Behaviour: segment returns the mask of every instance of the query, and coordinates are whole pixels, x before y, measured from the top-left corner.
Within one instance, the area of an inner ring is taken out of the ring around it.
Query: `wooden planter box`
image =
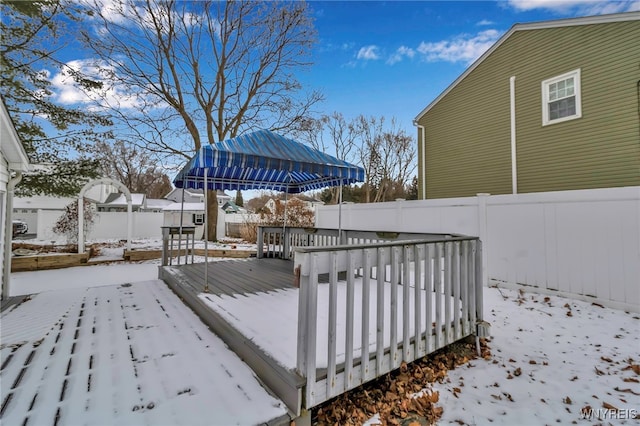
[[[89,258],[89,253],[77,254],[68,254],[52,253],[33,256],[14,256],[11,260],[11,272],[42,270],[63,268],[76,266],[80,266],[86,264]]]

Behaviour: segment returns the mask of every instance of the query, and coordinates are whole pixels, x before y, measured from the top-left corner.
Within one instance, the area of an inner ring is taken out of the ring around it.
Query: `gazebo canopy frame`
[[[364,169],[293,140],[267,130],[260,130],[255,132],[213,144],[203,146],[180,171],[173,182],[177,188],[188,188],[203,189],[205,196],[205,211],[207,207],[207,190],[251,190],[268,189],[293,194],[333,186],[342,186],[364,181]],[[208,245],[205,237],[205,289],[207,289]],[[205,214],[205,236],[208,230],[207,214]],[[339,218],[339,232],[342,226]],[[340,205],[343,200],[340,192]]]

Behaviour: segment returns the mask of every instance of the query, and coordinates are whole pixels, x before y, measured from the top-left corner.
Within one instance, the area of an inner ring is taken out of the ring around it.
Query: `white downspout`
[[[420,142],[422,147],[422,186],[422,195],[421,199],[426,199],[426,150],[425,131],[425,127],[421,125],[420,126],[416,120],[412,123],[420,130],[420,134],[421,140]]]
[[[516,116],[515,93],[515,83],[516,77],[512,76],[510,79],[510,125],[511,139],[511,162],[512,184],[512,194],[518,194],[517,171],[516,146]]]
[[[9,227],[5,225],[4,258],[4,266],[2,284],[2,291],[0,297],[3,300],[9,297],[10,293],[10,276],[11,264],[12,244],[11,246],[12,239],[13,227],[11,226],[11,231],[6,231]],[[8,181],[7,186],[6,220],[6,224],[12,224],[13,208],[13,201],[15,189],[22,179],[22,171],[16,171],[16,175]]]

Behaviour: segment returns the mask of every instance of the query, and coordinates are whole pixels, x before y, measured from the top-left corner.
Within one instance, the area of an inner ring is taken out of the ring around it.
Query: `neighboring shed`
[[[162,198],[147,198],[147,204],[145,207],[144,211],[149,212],[158,212],[162,213],[164,210],[164,208],[174,203],[170,200]]]
[[[188,188],[190,189],[184,189],[184,203],[191,203],[204,202],[204,194],[202,189]],[[182,200],[182,195],[183,189],[179,188],[174,188],[165,198],[174,202],[180,203]],[[231,197],[222,190],[217,190],[217,199],[219,206],[223,206],[226,202],[231,200]]]
[[[124,194],[120,193],[111,193],[107,198],[104,203],[97,204],[98,211],[107,212],[126,212],[128,203]],[[143,211],[146,207],[146,194],[133,193],[131,194],[132,202],[132,211]]]
[[[164,216],[164,226],[196,226],[195,234],[197,239],[203,238],[204,228],[204,202],[195,202],[183,203],[177,202],[168,205],[163,208]],[[218,219],[217,230],[220,237],[225,236],[225,216],[224,211],[219,210],[218,215]]]
[[[629,186],[640,185],[640,121],[638,113],[640,106],[640,12],[627,13],[515,25],[416,117],[414,123],[418,126],[419,198],[437,198],[470,196],[480,193],[503,194]]]

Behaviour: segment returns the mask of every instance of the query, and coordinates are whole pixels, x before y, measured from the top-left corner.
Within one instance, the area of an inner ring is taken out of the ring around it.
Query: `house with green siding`
[[[419,199],[473,196],[478,193],[506,194],[616,187],[640,185],[640,12],[625,13],[515,25],[414,119],[418,132],[418,153]]]

